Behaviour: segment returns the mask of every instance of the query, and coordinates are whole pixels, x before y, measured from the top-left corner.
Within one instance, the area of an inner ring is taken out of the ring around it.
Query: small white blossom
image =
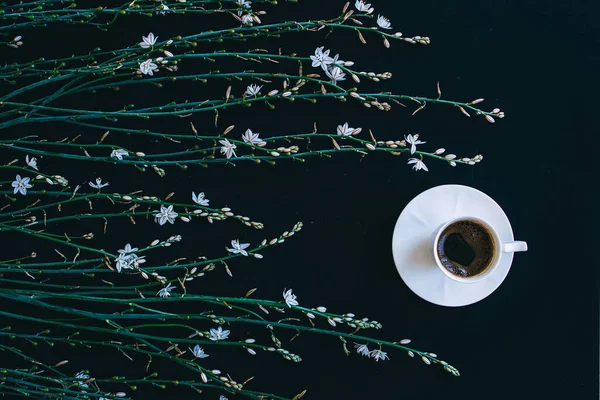
[[[220,395],[219,398],[219,400],[228,400],[228,398],[222,395]]]
[[[342,70],[342,69],[336,66],[326,71],[326,75],[330,78],[332,83],[335,84],[339,81],[341,81],[345,80],[345,74]]]
[[[26,160],[26,165],[33,169],[38,170],[37,164],[37,160],[35,157],[31,157],[30,159],[29,155],[26,155],[25,162]]]
[[[226,248],[227,251],[233,254],[241,254],[244,256],[248,256],[248,252],[245,249],[249,247],[251,245],[248,243],[244,243],[240,244],[238,240],[232,240],[231,242],[232,248]]]
[[[244,12],[248,12],[251,11],[251,1],[245,0],[236,0],[236,2],[239,8],[240,8],[237,12],[238,17],[242,17],[242,14],[244,14]]]
[[[298,306],[299,304],[297,300],[297,296],[292,293],[292,289],[287,290],[285,288],[283,292],[283,297],[286,303],[290,308],[293,306]]]
[[[17,174],[15,179],[16,180],[11,183],[11,185],[14,189],[14,194],[21,193],[19,194],[26,195],[27,193],[27,189],[34,187],[28,183],[31,181],[29,177],[20,178],[22,177],[18,174]]]
[[[84,373],[84,371],[81,371],[76,374],[75,378],[79,380],[78,382],[78,387],[86,389],[89,388],[89,385],[83,382],[89,379],[90,377],[89,375]]]
[[[129,155],[128,151],[127,151],[123,149],[116,149],[111,152],[111,158],[114,158],[118,160],[122,160],[123,158],[123,156],[127,156]]]
[[[428,169],[423,161],[419,159],[414,158],[410,158],[408,161],[408,164],[414,164],[412,168],[416,171],[418,171],[422,169],[426,171],[428,171]]]
[[[156,211],[156,214],[154,214],[155,219],[156,223],[157,221],[161,226],[168,222],[174,225],[175,219],[178,215],[177,213],[173,211],[173,205],[169,205],[168,208],[161,204],[161,208],[160,211]]]
[[[359,355],[370,357],[370,355],[371,351],[368,349],[367,344],[363,344],[355,343],[355,345],[354,347],[358,350],[356,350]]]
[[[89,186],[96,189],[101,189],[104,187],[109,186],[109,183],[102,183],[102,178],[98,177],[100,178],[96,178],[95,182],[96,182],[95,184],[91,182],[89,182]]]
[[[259,137],[259,133],[254,133],[249,129],[247,129],[245,133],[242,135],[242,139],[247,143],[254,145],[262,142],[262,141]]]
[[[210,335],[209,339],[213,341],[226,340],[231,332],[228,330],[223,330],[221,326],[220,326],[216,329],[210,329]]]
[[[146,36],[142,36],[142,42],[139,43],[140,47],[145,48],[149,48],[153,46],[156,42],[158,38],[158,36],[155,37],[153,33],[151,32]]]
[[[419,135],[417,134],[413,135],[409,134],[410,135],[405,136],[405,142],[411,145],[411,149],[410,153],[413,154],[415,153],[417,145],[427,143],[422,141],[418,140]]]
[[[174,289],[175,287],[170,284],[172,283],[168,283],[168,285],[157,292],[157,296],[159,296],[162,298],[170,297],[171,296],[170,291]]]
[[[139,70],[142,74],[147,75],[153,76],[153,71],[158,69],[158,67],[156,64],[152,62],[152,59],[148,59],[140,64],[139,69]]]
[[[259,93],[263,86],[261,86],[254,84],[250,84],[252,85],[247,86],[246,93],[249,96],[257,96]]]
[[[374,8],[370,6],[372,5],[367,3],[366,3],[362,0],[358,0],[355,2],[355,6],[358,11],[368,13],[366,14],[371,14],[374,10]]]
[[[348,123],[347,122],[343,124],[345,125],[338,125],[337,130],[337,134],[341,136],[353,136],[351,135],[355,132],[355,128],[349,127]]]
[[[382,350],[376,349],[378,350],[374,350],[370,353],[370,357],[374,359],[376,361],[389,359],[386,352],[380,351]]]
[[[254,21],[258,22],[261,20],[256,19],[252,14],[248,13],[241,16],[241,20],[244,25],[248,25],[253,23]]]
[[[378,15],[377,22],[378,26],[384,29],[392,29],[391,23],[388,18],[385,17],[381,15]]]
[[[162,4],[159,6],[160,10],[157,10],[156,13],[158,15],[164,16],[170,9],[167,5],[163,4]]]
[[[194,202],[202,206],[209,206],[209,200],[205,198],[205,196],[204,192],[202,192],[197,195],[196,196],[195,192],[192,192],[192,198]]]
[[[315,49],[315,54],[310,56],[310,58],[312,61],[312,67],[321,67],[325,71],[327,71],[329,65],[334,64],[334,59],[329,56],[330,50],[323,51],[324,45]]]
[[[203,347],[202,349],[199,345],[195,345],[193,349],[189,348],[188,348],[193,355],[197,358],[206,358],[210,356],[204,352]]]
[[[226,155],[228,159],[232,157],[237,157],[235,150],[237,147],[235,144],[231,143],[226,139],[222,139],[224,140],[219,140],[219,143],[223,146],[220,150],[222,154]]]

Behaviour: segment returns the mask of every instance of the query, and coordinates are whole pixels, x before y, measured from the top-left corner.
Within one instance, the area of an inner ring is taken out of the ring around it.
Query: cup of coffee
[[[471,217],[459,217],[444,223],[434,235],[433,250],[436,263],[445,275],[454,280],[461,283],[473,283],[484,279],[490,275],[498,265],[503,254],[527,250],[527,243],[522,241],[502,242],[496,230],[487,222],[481,218]]]

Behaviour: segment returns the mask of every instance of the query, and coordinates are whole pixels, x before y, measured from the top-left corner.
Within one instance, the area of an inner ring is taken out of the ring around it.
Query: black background
[[[265,260],[232,262],[233,279],[218,269],[197,285],[198,292],[237,296],[256,286],[256,297],[280,299],[283,287],[293,288],[302,306],[326,305],[329,309],[378,319],[385,327],[378,337],[393,340],[410,337],[415,348],[434,352],[460,370],[460,379],[395,350],[388,353],[392,360],[378,363],[353,355],[346,358],[336,338],[303,334],[286,347],[304,357],[303,363],[293,364],[264,353],[252,359],[247,354],[210,352],[214,367],[229,371],[239,380],[256,375],[249,388],[291,396],[307,388],[309,398],[426,398],[499,399],[511,397],[598,399],[598,260],[594,234],[587,231],[598,222],[597,213],[587,206],[596,181],[592,174],[597,143],[591,124],[597,113],[598,30],[592,25],[600,7],[592,1],[377,1],[375,10],[389,17],[394,27],[406,35],[430,36],[432,43],[427,47],[394,42],[388,51],[375,36],[367,37],[368,45],[362,45],[351,31],[294,34],[275,41],[260,41],[260,47],[309,55],[322,44],[346,60],[354,60],[357,70],[392,71],[393,79],[378,86],[399,93],[436,97],[436,84],[439,80],[444,98],[465,101],[483,97],[485,109],[501,108],[507,116],[492,126],[482,118],[467,119],[454,108],[432,105],[415,115],[397,106],[387,114],[349,103],[279,104],[273,113],[262,106],[224,112],[219,119],[220,129],[232,124],[267,136],[285,132],[310,132],[314,121],[326,132],[346,121],[374,132],[378,139],[399,139],[407,133],[420,133],[426,150],[442,147],[461,156],[485,155],[478,166],[452,168],[440,162],[428,161],[429,172],[412,172],[404,157],[340,155],[330,159],[309,159],[303,164],[283,161],[274,166],[246,164],[168,171],[165,178],[120,166],[55,164],[73,183],[101,176],[117,191],[141,189],[164,196],[172,190],[186,199],[190,190],[205,191],[212,205],[227,205],[266,224],[264,232],[255,232],[228,221],[213,228],[207,224],[175,225],[144,231],[126,224],[113,230],[111,246],[115,248],[177,233],[184,235],[180,254],[217,254],[234,237],[254,243],[288,229],[297,221],[304,221],[305,229],[285,244],[265,252]],[[477,304],[460,308],[446,308],[427,303],[411,292],[401,280],[393,263],[390,244],[394,225],[402,209],[414,196],[434,186],[452,183],[473,186],[494,198],[510,218],[516,238],[529,242],[529,252],[517,254],[507,280],[490,296]],[[123,20],[105,33],[86,27],[54,27],[24,35],[32,56],[66,54],[98,45],[106,49],[132,43],[150,30],[163,38],[178,34],[191,34],[212,25],[236,24],[231,18],[164,17]],[[296,4],[267,7],[266,24],[281,19],[314,19],[338,15],[344,2],[303,0]],[[99,355],[88,367],[98,374],[121,368],[135,375],[146,364],[130,365],[116,353]],[[196,398],[188,391],[140,391],[139,398]],[[192,99],[207,97],[202,88],[182,86],[179,92]],[[211,126],[213,115],[194,117],[196,127]],[[104,104],[116,98],[108,96],[95,99]],[[264,332],[256,337],[269,340]]]

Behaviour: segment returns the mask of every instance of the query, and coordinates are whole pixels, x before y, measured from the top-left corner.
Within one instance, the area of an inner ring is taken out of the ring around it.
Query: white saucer
[[[443,223],[451,219],[463,216],[478,217],[487,221],[496,229],[502,242],[509,242],[514,240],[510,222],[501,207],[491,198],[482,192],[470,187],[459,185],[441,185],[428,190],[415,197],[404,209],[398,219],[393,233],[392,248],[394,261],[400,275],[408,287],[416,294],[425,300],[441,306],[457,307],[472,304],[481,300],[488,296],[498,288],[508,274],[513,258],[513,253],[504,253],[499,264],[489,277],[481,281],[467,284],[456,282],[444,275],[435,262],[432,247],[432,235]]]

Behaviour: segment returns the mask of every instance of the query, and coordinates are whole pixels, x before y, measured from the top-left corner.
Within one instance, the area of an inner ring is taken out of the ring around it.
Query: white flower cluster
[[[115,259],[117,271],[120,273],[123,269],[136,269],[142,264],[146,262],[145,255],[141,257],[134,253],[140,249],[136,248],[132,248],[128,242],[123,249],[118,250],[119,256]]]
[[[339,81],[345,80],[345,74],[341,67],[343,66],[348,67],[355,64],[351,61],[344,61],[339,59],[339,55],[337,54],[333,57],[330,56],[330,50],[324,50],[324,45],[315,49],[315,54],[310,56],[313,67],[321,67],[325,71],[326,75],[330,78],[332,83],[335,84]]]
[[[245,0],[236,0],[236,4],[237,4],[239,8],[237,14],[240,19],[243,25],[247,25],[251,24],[255,22],[260,24],[262,22],[257,15],[252,11],[251,6],[251,1]]]
[[[376,361],[389,359],[386,352],[383,351],[379,349],[373,350],[369,350],[367,344],[363,344],[355,343],[355,347],[358,354],[372,358]]]
[[[375,11],[371,4],[367,3],[363,0],[356,0],[355,4],[355,8],[360,12],[371,14]],[[392,29],[391,23],[387,17],[380,15],[378,15],[377,22],[378,26],[384,29]]]

